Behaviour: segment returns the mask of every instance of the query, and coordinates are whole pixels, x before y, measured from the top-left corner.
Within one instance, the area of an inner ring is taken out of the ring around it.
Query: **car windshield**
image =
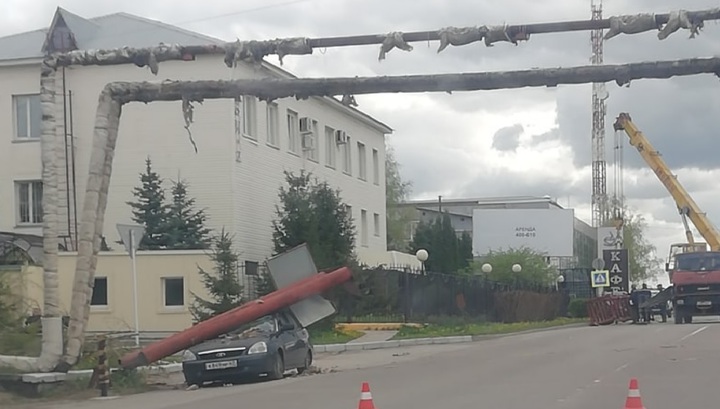
[[[271,334],[277,332],[277,323],[274,317],[270,316],[266,316],[242,326],[228,334],[230,336],[234,338],[248,338]]]
[[[678,255],[676,261],[678,270],[691,271],[707,271],[720,269],[720,254],[696,253],[687,253]]]

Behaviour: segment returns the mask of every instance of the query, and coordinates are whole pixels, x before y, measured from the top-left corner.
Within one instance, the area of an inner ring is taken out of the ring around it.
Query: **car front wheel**
[[[298,375],[299,374],[301,374],[305,372],[309,369],[312,364],[312,351],[308,350],[302,367],[297,368]]]
[[[284,374],[285,367],[284,366],[284,361],[282,353],[278,352],[275,356],[273,363],[272,370],[268,375],[271,380],[275,380],[282,379]]]

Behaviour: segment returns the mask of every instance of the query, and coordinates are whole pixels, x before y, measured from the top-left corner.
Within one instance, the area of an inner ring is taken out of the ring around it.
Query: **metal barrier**
[[[596,326],[628,321],[632,319],[630,303],[629,304],[630,297],[627,295],[607,295],[605,296],[593,298],[588,301],[588,312],[590,319],[590,325]]]

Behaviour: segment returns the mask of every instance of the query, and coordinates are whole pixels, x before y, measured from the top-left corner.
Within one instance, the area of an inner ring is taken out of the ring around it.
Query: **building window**
[[[336,166],[336,158],[337,146],[335,138],[335,130],[329,127],[325,127],[325,144],[326,150],[325,154],[326,160],[326,166],[334,169]]]
[[[362,180],[367,180],[367,174],[366,176],[367,171],[366,167],[367,163],[366,156],[366,148],[364,144],[358,141],[357,145],[358,153],[358,157],[359,173],[358,178]]]
[[[273,103],[268,103],[267,106],[266,117],[267,115],[267,143],[272,146],[279,147],[279,109],[277,104]]]
[[[373,217],[374,227],[374,236],[379,237],[380,235],[380,216],[378,213],[374,213]]]
[[[246,260],[244,263],[244,268],[246,277],[247,276],[251,276],[258,277],[259,275],[259,263],[255,261],[250,261]]]
[[[13,96],[13,102],[15,113],[15,135],[17,139],[27,140],[30,139],[40,139],[41,135],[42,113],[40,99],[40,94],[35,95],[19,95]]]
[[[297,154],[299,153],[300,143],[300,138],[298,126],[299,126],[299,118],[298,113],[290,110],[287,110],[288,139],[289,143],[288,148],[290,152]]]
[[[94,277],[94,285],[91,300],[91,306],[102,307],[108,307],[108,282],[107,277]]]
[[[317,141],[318,127],[318,122],[314,120],[312,122],[312,133],[307,134],[303,135],[304,147],[308,159],[318,163],[319,160],[318,149],[316,141]]]
[[[16,182],[16,196],[17,218],[18,224],[27,224],[32,225],[41,224],[43,220],[42,198],[43,194],[43,187],[41,181],[27,181],[25,182]]]
[[[379,185],[380,177],[379,157],[379,153],[377,149],[373,149],[372,152],[373,175],[373,182],[375,185]]]
[[[167,307],[180,307],[184,306],[185,291],[184,290],[184,279],[180,277],[181,278],[163,278],[164,306]]]
[[[348,140],[343,146],[343,172],[348,175],[352,175],[351,145],[350,141],[348,136]]]
[[[256,105],[257,103],[255,97],[251,96],[243,96],[242,100],[243,104],[243,133],[246,137],[257,140],[257,109]]]
[[[361,245],[365,247],[369,246],[368,245],[368,228],[367,211],[363,209],[361,211]]]

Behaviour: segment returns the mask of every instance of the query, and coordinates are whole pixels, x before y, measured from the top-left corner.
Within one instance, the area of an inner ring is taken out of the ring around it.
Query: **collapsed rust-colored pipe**
[[[351,270],[346,266],[328,273],[319,273],[253,301],[249,302],[229,311],[202,322],[185,330],[153,343],[140,350],[131,352],[123,356],[120,361],[121,366],[126,369],[131,369],[146,365],[220,335],[231,331],[244,324],[287,307],[313,295],[317,295],[349,281],[352,277]]]

